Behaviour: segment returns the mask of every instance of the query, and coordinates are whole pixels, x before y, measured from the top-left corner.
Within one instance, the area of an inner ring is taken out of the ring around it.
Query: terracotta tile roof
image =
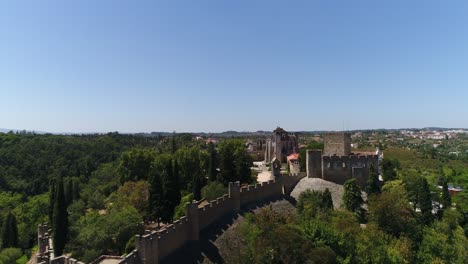
[[[290,155],[287,157],[288,162],[290,160],[298,160],[299,156],[299,153],[294,153]]]

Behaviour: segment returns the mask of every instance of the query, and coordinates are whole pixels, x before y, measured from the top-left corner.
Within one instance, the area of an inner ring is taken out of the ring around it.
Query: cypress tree
[[[442,186],[442,197],[441,201],[444,209],[449,208],[450,208],[451,204],[451,198],[450,193],[448,189],[447,181],[445,179]]]
[[[4,222],[2,228],[1,238],[2,240],[1,249],[10,248],[14,248],[18,247],[18,233],[16,217],[15,217],[10,211],[4,220]]]
[[[421,223],[424,225],[428,225],[433,222],[432,207],[432,202],[431,195],[428,183],[426,179],[422,178],[420,182],[418,199],[418,203],[420,207],[421,213]]]
[[[350,211],[357,213],[363,203],[363,200],[361,194],[361,190],[358,185],[355,179],[350,179],[345,182],[344,187],[343,201],[345,208],[349,210]]]
[[[51,226],[52,228],[54,223],[53,218],[54,205],[56,193],[55,184],[56,184],[54,180],[52,180],[50,181],[49,192],[49,222]]]
[[[377,194],[381,192],[378,176],[378,174],[373,165],[374,164],[371,164],[369,170],[369,176],[367,182],[366,191],[368,195]]]
[[[63,179],[59,179],[56,189],[56,196],[54,204],[53,217],[53,225],[52,229],[53,229],[52,235],[54,251],[55,256],[59,256],[63,254],[63,251],[65,247],[66,241],[68,234],[68,215],[66,202],[65,198],[64,191]]]
[[[158,170],[156,168],[152,168],[150,175],[150,186],[149,193],[148,214],[152,219],[157,221],[158,225],[159,225],[162,212],[163,208],[163,190],[161,177]]]
[[[216,151],[212,142],[209,142],[208,148],[209,154],[209,160],[208,177],[210,180],[211,181],[215,181],[217,178],[217,155]]]
[[[177,207],[180,203],[181,199],[180,184],[179,168],[178,163],[176,158],[174,161],[173,171],[174,189],[175,187],[174,200],[175,207]]]
[[[178,172],[176,173],[171,159],[169,159],[166,164],[166,167],[164,171],[163,184],[164,204],[164,208],[162,216],[164,221],[168,222],[172,221],[175,208],[179,205],[181,197],[179,184],[178,181]],[[178,171],[178,164],[177,169]]]
[[[198,171],[194,171],[192,175],[192,187],[193,199],[197,201],[201,200],[202,196],[201,192],[202,186],[202,181],[200,173]]]
[[[72,178],[70,178],[67,180],[67,184],[64,186],[66,186],[64,190],[65,196],[65,198],[67,206],[71,204],[73,201],[73,183]]]

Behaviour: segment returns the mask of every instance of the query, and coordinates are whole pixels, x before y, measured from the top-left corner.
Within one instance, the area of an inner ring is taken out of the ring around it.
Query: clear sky
[[[229,130],[247,131],[273,130],[278,124],[288,130],[327,130],[439,126],[450,127],[468,127],[468,1],[329,1],[186,0],[147,1],[89,0],[71,1],[4,0],[0,2],[0,128],[23,129],[56,132],[105,132],[198,131],[215,132]]]

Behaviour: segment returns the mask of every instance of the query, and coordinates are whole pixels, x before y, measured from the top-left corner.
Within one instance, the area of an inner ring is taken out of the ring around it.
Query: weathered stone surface
[[[298,200],[300,193],[301,193],[307,190],[314,190],[323,191],[328,188],[332,195],[333,204],[335,208],[341,207],[342,202],[342,198],[344,190],[343,186],[335,183],[323,180],[319,178],[302,178],[296,186],[291,193],[291,196]]]

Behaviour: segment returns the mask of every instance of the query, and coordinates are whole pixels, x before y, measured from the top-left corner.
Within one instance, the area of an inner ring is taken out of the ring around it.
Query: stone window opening
[[[343,168],[346,168],[347,166],[346,162],[343,162],[342,165]]]

